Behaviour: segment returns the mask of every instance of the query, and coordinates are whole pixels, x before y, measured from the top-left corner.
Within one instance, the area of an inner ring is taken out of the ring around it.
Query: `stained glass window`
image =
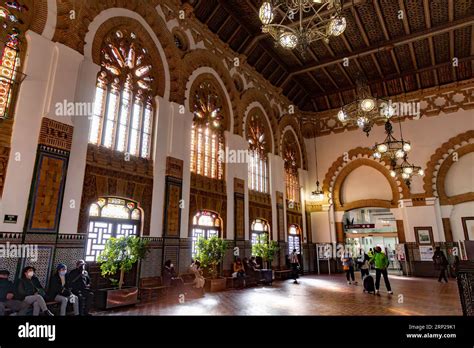
[[[247,137],[249,145],[248,170],[248,183],[249,189],[264,193],[268,193],[269,189],[268,158],[267,159],[266,141],[263,123],[263,116],[258,116],[252,115],[247,128]]]
[[[291,202],[300,202],[300,189],[298,171],[299,166],[298,162],[299,162],[298,154],[296,145],[296,141],[293,135],[289,136],[289,137],[285,135],[285,140],[284,138],[285,145],[284,150],[285,170],[285,174],[286,196],[287,200]],[[292,133],[287,132],[288,135]]]
[[[106,37],[101,53],[101,61],[102,69],[98,76],[96,88],[93,112],[89,136],[89,142],[132,155],[148,159],[151,155],[151,149],[153,117],[153,97],[154,83],[153,70],[148,51],[141,44],[134,33],[123,30],[115,30]]]
[[[206,80],[199,85],[195,92],[194,98],[193,111],[194,115],[191,138],[191,171],[197,174],[216,179],[223,179],[223,162],[219,155],[224,152],[224,129],[223,125],[222,104],[221,100],[215,87],[212,82]]]
[[[266,221],[262,219],[256,219],[252,222],[251,227],[251,241],[252,245],[257,244],[259,241],[259,236],[264,235],[266,235],[268,241],[269,233],[269,227],[267,221]],[[260,238],[260,242],[262,242],[262,238]]]
[[[1,52],[0,61],[0,119],[4,119],[12,117],[12,110],[13,100],[15,96],[15,88],[21,81],[24,75],[19,72],[18,69],[20,65],[19,50],[19,32],[16,28],[12,28],[11,32],[7,36],[7,42],[0,45]],[[6,8],[0,7],[0,19],[3,18],[8,21],[12,21],[17,18],[12,14]],[[9,28],[8,27],[7,23],[4,23],[3,29]]]
[[[98,257],[105,247],[106,242],[112,237],[119,237],[133,235],[139,236],[141,217],[141,212],[136,203],[122,198],[108,197],[110,198],[99,198],[97,202],[90,205],[89,210],[89,220],[87,241],[86,248],[86,261],[96,262]]]
[[[220,220],[219,216],[215,213],[208,211],[200,211],[193,217],[192,240],[192,257],[195,257],[197,253],[196,247],[198,239],[201,237],[207,239],[213,236],[219,237],[220,231]]]
[[[300,236],[300,230],[299,226],[292,224],[294,225],[290,225],[288,232],[289,232],[288,237],[288,251],[290,255],[292,253],[295,248],[297,250],[296,251],[299,255],[301,253],[301,249],[300,244],[301,243]]]

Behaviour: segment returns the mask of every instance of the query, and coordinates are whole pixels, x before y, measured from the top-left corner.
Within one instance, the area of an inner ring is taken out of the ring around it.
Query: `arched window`
[[[15,97],[14,88],[17,82],[17,76],[18,74],[17,69],[20,63],[18,43],[19,44],[17,32],[9,35],[6,43],[2,45],[2,52],[0,60],[0,119],[4,119],[12,117],[12,99]],[[2,13],[3,9],[0,6],[0,18]]]
[[[300,191],[298,169],[300,166],[300,159],[298,146],[297,141],[295,137],[292,132],[288,131],[284,134],[283,143],[283,149],[285,172],[286,196],[288,201],[295,202],[300,202]]]
[[[147,49],[142,46],[135,33],[121,29],[112,31],[105,39],[101,52],[101,61],[102,69],[98,76],[96,88],[94,105],[89,136],[89,143],[103,146],[117,151],[144,158],[149,158],[151,154],[153,116],[154,112],[153,99],[155,82],[152,64]]]
[[[194,115],[192,128],[191,141],[191,171],[200,175],[219,180],[223,178],[223,162],[219,155],[224,152],[224,117],[222,113],[222,101],[217,89],[212,81],[208,80],[203,80],[194,91],[192,109]]]
[[[248,169],[248,185],[250,190],[252,190],[264,193],[268,193],[269,189],[269,183],[267,147],[267,142],[264,123],[265,121],[264,116],[259,113],[256,113],[251,116],[247,125],[246,133],[249,146]]]
[[[295,224],[293,224],[289,226],[288,235],[288,251],[290,255],[292,253],[295,248],[298,255],[301,253],[301,241],[300,237],[301,233],[299,226]]]
[[[126,199],[111,197],[101,198],[96,202],[89,207],[89,216],[88,233],[86,251],[86,261],[96,261],[99,255],[103,250],[108,239],[112,237],[119,237],[132,235],[139,236],[141,227],[142,213],[137,203]]]
[[[192,257],[195,257],[197,253],[196,248],[197,242],[200,237],[207,239],[213,236],[219,237],[220,233],[221,225],[221,220],[217,214],[213,212],[204,210],[199,212],[193,217],[192,228]]]
[[[257,244],[259,241],[259,237],[263,235],[267,237],[265,239],[268,241],[269,237],[269,226],[267,221],[262,219],[256,219],[252,222],[251,227],[251,241],[252,245]],[[260,241],[262,241],[262,238],[260,238]]]

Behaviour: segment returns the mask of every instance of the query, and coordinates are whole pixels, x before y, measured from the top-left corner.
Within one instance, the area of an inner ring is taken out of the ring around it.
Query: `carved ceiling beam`
[[[431,15],[430,11],[429,0],[423,0],[423,4],[426,28],[430,29],[432,27],[431,22]],[[428,39],[430,54],[431,64],[434,65],[436,64],[435,53],[434,48],[433,37],[429,37]],[[438,73],[436,69],[435,71],[434,69],[433,74],[435,80],[435,84],[438,85],[439,83]]]
[[[296,69],[290,72],[291,76],[320,68],[336,64],[342,62],[344,58],[348,58],[349,60],[373,54],[374,53],[385,50],[391,50],[395,47],[402,46],[417,41],[468,26],[471,26],[474,19],[474,15],[438,26],[436,28],[428,29],[391,40],[381,45],[376,46],[353,51],[351,55],[341,56],[329,59],[316,65],[312,64],[306,65],[300,69]]]
[[[430,66],[423,68],[419,68],[415,70],[405,71],[398,75],[393,74],[387,75],[383,78],[369,81],[370,84],[383,83],[384,81],[388,81],[394,79],[398,77],[402,78],[406,76],[415,74],[419,74],[423,72],[430,71],[434,69],[438,69],[447,66],[451,66],[452,62],[444,62],[434,65],[436,66]],[[459,63],[464,62],[470,62],[474,61],[474,55],[470,55],[470,56],[459,58]],[[345,87],[347,88],[340,89],[339,92],[343,92],[355,89],[352,87]],[[312,96],[315,98],[323,96],[326,94],[316,94]]]

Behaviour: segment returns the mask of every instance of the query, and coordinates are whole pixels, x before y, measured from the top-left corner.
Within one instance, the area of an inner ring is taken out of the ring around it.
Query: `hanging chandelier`
[[[412,177],[416,176],[416,175],[420,176],[424,176],[424,171],[420,166],[416,166],[408,162],[408,156],[406,153],[402,162],[398,165],[393,166],[391,172],[390,170],[390,175],[395,178],[396,176],[400,176],[405,182],[408,187],[410,187]]]
[[[316,133],[315,131],[314,138],[314,142],[315,160],[316,180],[316,187],[315,191],[312,192],[311,196],[312,200],[319,202],[322,202],[324,199],[324,193],[320,185],[318,174],[317,152],[316,143]],[[316,130],[316,126],[314,129]]]
[[[337,115],[338,120],[344,124],[355,124],[368,135],[376,121],[382,119],[389,120],[395,113],[395,109],[388,100],[380,98],[376,98],[371,95],[370,88],[365,77],[360,75],[356,81],[356,99],[352,102],[343,106],[340,110]]]
[[[270,34],[278,45],[286,49],[295,49],[304,52],[311,43],[321,39],[328,43],[331,36],[338,36],[342,34],[346,27],[346,20],[342,15],[342,0],[273,0],[271,1],[264,1],[259,10],[259,17],[263,25],[262,32]],[[277,13],[281,14],[282,19],[276,22]],[[332,14],[327,14],[327,11],[332,11]]]
[[[393,167],[395,165],[397,160],[404,158],[407,153],[411,150],[411,146],[410,142],[406,141],[402,138],[398,141],[393,135],[393,129],[392,124],[388,118],[385,124],[385,132],[387,135],[385,139],[382,143],[376,143],[373,149],[373,157],[377,159],[388,158]]]

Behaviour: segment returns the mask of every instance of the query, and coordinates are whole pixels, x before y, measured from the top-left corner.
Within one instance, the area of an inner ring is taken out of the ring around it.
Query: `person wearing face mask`
[[[48,296],[50,299],[61,303],[60,312],[61,317],[66,315],[67,306],[69,302],[73,304],[74,315],[79,315],[79,300],[77,296],[72,293],[66,281],[67,271],[67,266],[63,264],[58,264],[56,272],[51,279],[48,294]]]
[[[78,260],[76,264],[76,269],[72,270],[66,277],[66,285],[70,288],[72,293],[78,297],[79,301],[79,309],[80,315],[87,316],[92,305],[94,294],[90,289],[91,281],[88,273],[85,268],[86,268],[86,264],[84,260]]]
[[[0,316],[5,316],[5,309],[11,310],[11,312],[21,316],[27,315],[28,310],[30,306],[26,302],[17,300],[14,294],[14,284],[8,279],[10,274],[8,270],[0,270]]]
[[[19,280],[16,288],[17,292],[15,297],[19,300],[22,300],[28,304],[33,306],[33,316],[37,316],[41,313],[49,316],[54,316],[54,314],[49,311],[46,304],[44,297],[46,294],[37,277],[34,275],[35,269],[30,266],[26,266],[22,272],[21,279]]]

